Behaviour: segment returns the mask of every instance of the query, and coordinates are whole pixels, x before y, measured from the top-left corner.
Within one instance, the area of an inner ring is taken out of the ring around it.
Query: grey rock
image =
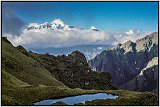
[[[155,32],[143,38],[136,41],[135,43],[131,41],[128,41],[123,44],[118,44],[118,45],[114,47],[103,51],[98,55],[94,58],[89,61],[89,64],[92,69],[98,72],[103,72],[101,71],[108,72],[112,75],[112,84],[119,88],[124,84],[131,80],[135,77],[139,75],[142,69],[145,68],[149,61],[153,59],[154,57],[158,57],[158,32]]]
[[[124,89],[135,91],[142,91],[140,92],[148,91],[152,92],[158,95],[158,57],[153,58],[150,62],[149,60],[149,62],[145,68],[143,69],[139,75],[135,77],[131,80],[124,84],[119,88]]]

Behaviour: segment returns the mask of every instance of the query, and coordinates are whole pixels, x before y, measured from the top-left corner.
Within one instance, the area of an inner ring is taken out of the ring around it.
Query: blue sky
[[[9,8],[14,11],[15,11],[15,14],[25,22],[28,23],[34,22],[41,23],[48,21],[52,21],[53,19],[58,18],[62,19],[65,23],[74,25],[82,27],[89,27],[93,25],[102,30],[117,30],[136,29],[153,31],[157,29],[158,23],[158,2],[22,2],[10,3],[8,2],[3,4],[3,7],[5,7]]]
[[[153,31],[157,30],[158,26],[158,2],[3,2],[3,7],[2,9],[4,10],[8,9],[13,11],[15,15],[25,22],[26,23],[31,23],[35,22],[38,23],[42,23],[47,21],[49,22],[56,18],[58,18],[62,19],[65,23],[86,28],[88,28],[93,25],[94,26],[101,30],[107,31],[114,30],[124,30],[135,29],[149,31]]]

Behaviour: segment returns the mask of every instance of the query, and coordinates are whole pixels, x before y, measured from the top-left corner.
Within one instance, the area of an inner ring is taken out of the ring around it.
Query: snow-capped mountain
[[[46,53],[52,54],[56,56],[57,55],[63,55],[63,54],[67,55],[76,50],[78,50],[83,53],[84,53],[85,57],[89,60],[93,58],[101,52],[106,49],[110,48],[112,46],[108,45],[74,45],[76,46],[62,47],[57,48],[55,47],[38,48],[28,48],[28,50],[30,50],[34,52],[41,53],[45,54]],[[92,26],[88,29],[81,28],[66,24],[60,19],[56,19],[51,22],[47,22],[40,24],[36,23],[32,23],[28,25],[28,27],[24,30],[29,31],[30,31],[34,30],[32,31],[43,30],[41,31],[46,30],[54,31],[59,30],[57,31],[67,30],[80,31],[80,32],[84,30],[85,31],[91,31],[96,32],[94,31],[99,31],[96,27]]]
[[[56,19],[51,22],[46,22],[41,24],[35,23],[33,23],[29,24],[25,30],[31,30],[40,29],[44,29],[59,30],[83,30],[83,29],[76,27],[75,27],[71,25],[66,24],[60,19]],[[98,31],[98,29],[93,26],[89,29],[91,30]]]
[[[99,31],[96,27],[92,26],[91,27],[90,29],[95,31]]]

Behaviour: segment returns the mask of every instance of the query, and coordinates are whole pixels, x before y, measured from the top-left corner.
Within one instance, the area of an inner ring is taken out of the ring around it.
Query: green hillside
[[[44,54],[37,54],[33,53],[27,54],[25,55],[29,55],[40,63],[50,72],[55,76],[55,78],[63,83],[67,86],[71,88],[75,88],[90,89],[98,89],[102,90],[107,89],[116,89],[115,87],[111,85],[111,77],[109,73],[103,72],[100,73],[92,71],[90,68],[84,55],[78,51],[75,51],[73,52],[67,56],[65,55],[58,56],[56,57],[52,55]],[[22,47],[20,48],[21,47],[17,48],[20,49],[24,54],[26,53]]]
[[[41,99],[53,97],[58,97],[71,95],[75,95],[85,93],[82,91],[72,90],[67,87],[62,83],[55,79],[53,75],[36,61],[30,57],[27,56],[16,49],[7,39],[3,37],[2,40],[2,94],[2,105],[32,105],[32,103]]]
[[[5,70],[9,73],[14,76],[18,79],[31,85],[35,85],[39,84],[53,86],[63,86],[63,84],[55,79],[51,73],[49,72],[42,66],[36,61],[30,57],[27,57],[27,56],[23,54],[10,44],[7,43],[2,40],[2,65]]]

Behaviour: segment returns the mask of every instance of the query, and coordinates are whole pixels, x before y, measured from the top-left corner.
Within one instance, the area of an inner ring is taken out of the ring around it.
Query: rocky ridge
[[[96,57],[89,61],[89,63],[92,69],[96,70],[97,72],[101,72],[103,71],[111,73],[112,77],[112,83],[119,88],[124,84],[131,80],[135,77],[139,75],[141,72],[154,57],[158,57],[158,32],[155,32],[141,39],[138,39],[135,43],[131,41],[128,41],[123,44],[119,44],[116,46],[112,48],[105,50],[98,55]]]

